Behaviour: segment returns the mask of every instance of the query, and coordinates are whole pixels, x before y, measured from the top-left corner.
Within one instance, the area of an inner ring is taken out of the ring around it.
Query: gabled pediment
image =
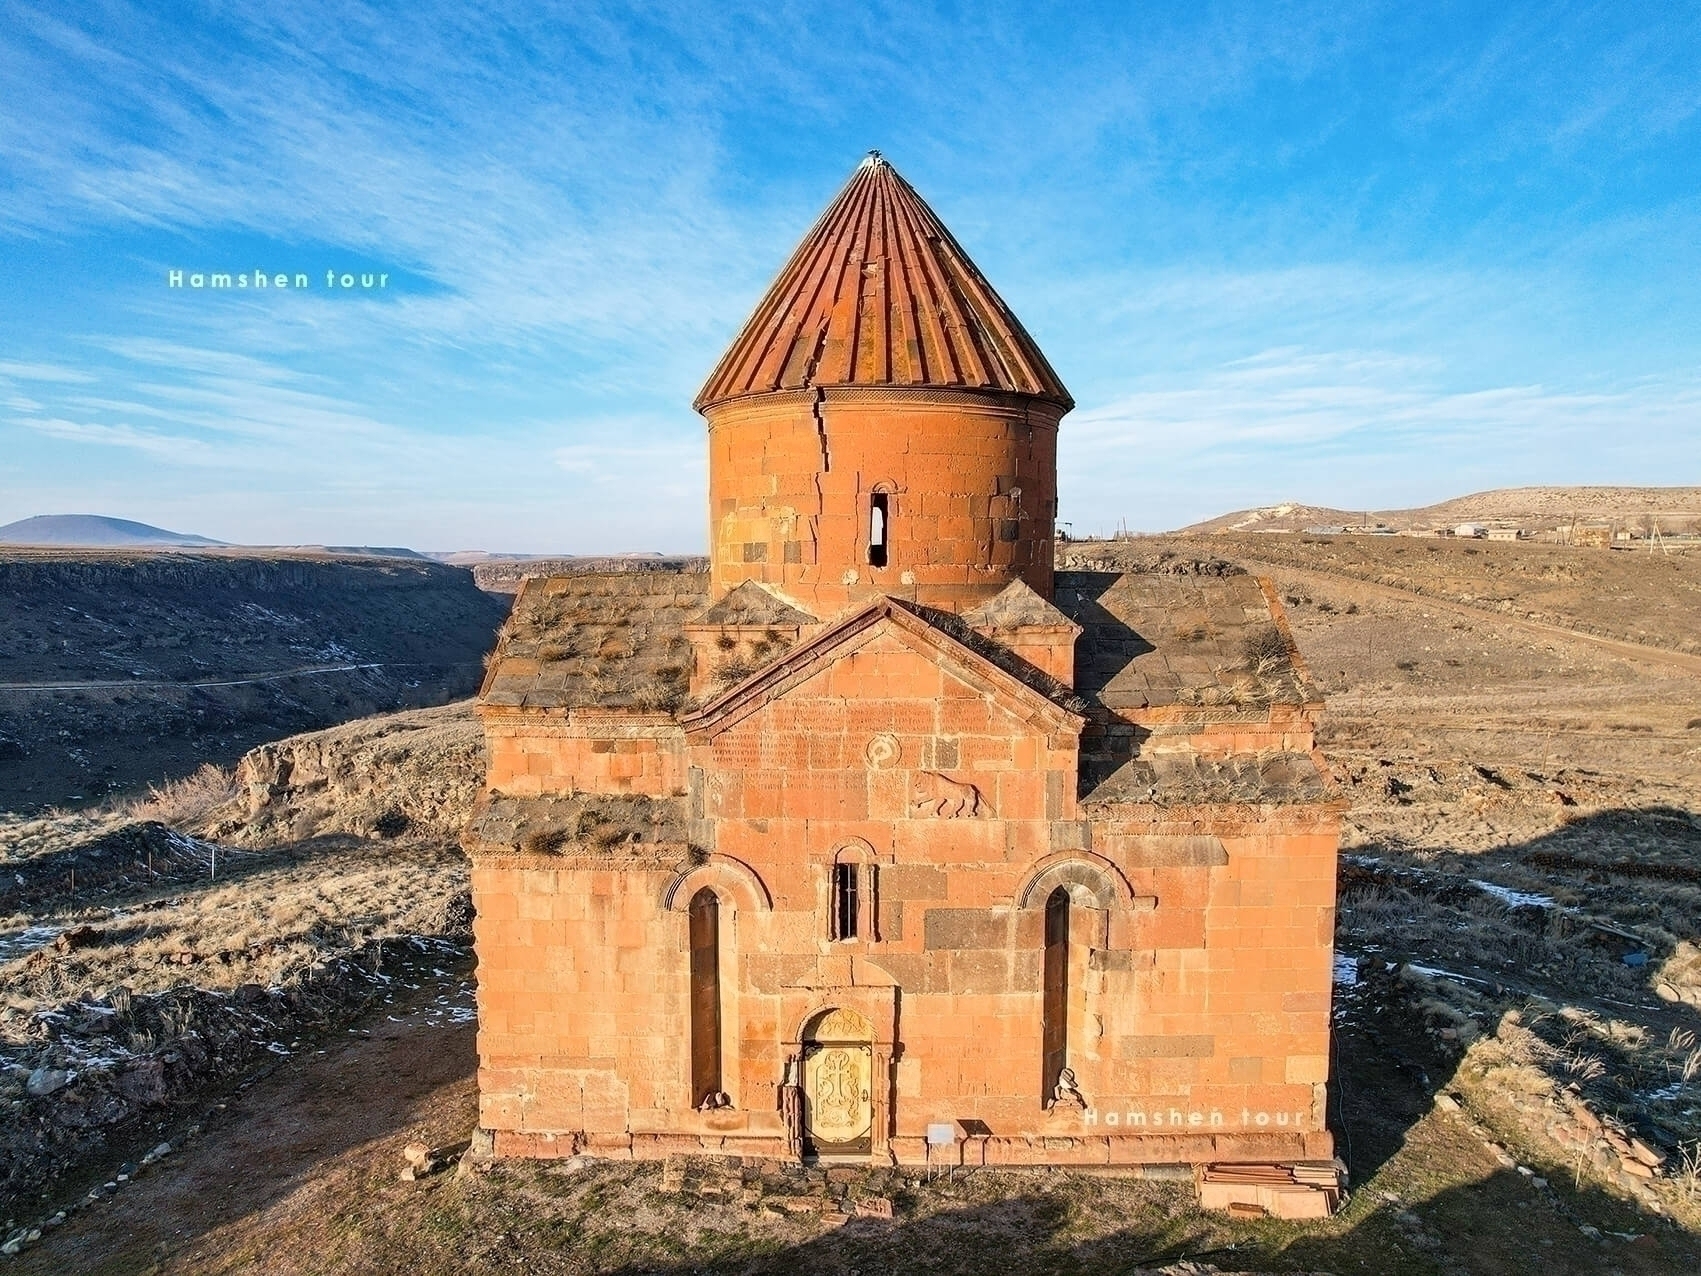
[[[1036,670],[1022,671],[1001,663],[993,643],[978,651],[972,643],[985,641],[965,628],[955,637],[896,599],[882,598],[834,624],[756,672],[682,720],[689,739],[712,738],[816,676],[821,671],[887,634],[945,667],[955,677],[995,698],[1007,711],[1046,730],[1080,731],[1085,704],[1062,684]]]
[[[1022,631],[1068,632],[1077,635],[1082,632],[1082,627],[1035,591],[1026,581],[1018,577],[991,599],[963,613],[963,621],[974,629],[991,634]]]
[[[772,590],[753,580],[746,580],[717,600],[686,620],[687,626],[738,628],[770,627],[796,629],[816,622],[817,618],[788,601]]]

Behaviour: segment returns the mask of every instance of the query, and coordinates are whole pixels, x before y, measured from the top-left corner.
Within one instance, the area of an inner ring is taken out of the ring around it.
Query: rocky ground
[[[151,1138],[206,1090],[299,1049],[304,1039],[330,1032],[426,970],[465,961],[471,916],[465,862],[455,839],[482,774],[482,743],[466,703],[373,719],[263,747],[230,774],[210,768],[143,799],[67,815],[0,818],[0,1100],[11,1116],[0,1135],[0,1217],[29,1216],[82,1168]]]
[[[1271,563],[1265,537],[1248,539],[1244,562],[1275,577],[1303,652],[1330,699],[1323,749],[1352,802],[1342,867],[1332,1124],[1353,1179],[1347,1208],[1321,1226],[1230,1220],[1193,1209],[1185,1184],[1069,1175],[838,1175],[766,1165],[520,1165],[399,1177],[410,1142],[453,1154],[475,1124],[461,867],[451,837],[479,782],[478,732],[464,705],[355,723],[255,751],[237,772],[205,772],[136,806],[0,823],[2,908],[0,1050],[11,1058],[15,1187],[6,1211],[25,1271],[474,1271],[645,1272],[1182,1270],[1384,1272],[1669,1272],[1701,1269],[1701,685],[1682,646],[1701,626],[1688,575],[1625,574],[1613,608],[1570,612],[1536,556],[1459,584],[1474,555],[1447,561],[1445,598],[1428,578],[1352,566],[1391,549],[1338,547],[1299,566]],[[1082,549],[1082,553],[1208,555],[1236,548],[1214,538]],[[197,1073],[196,1051],[222,1061]]]
[[[1698,1239],[1628,1198],[1533,1155],[1469,1094],[1436,1105],[1432,1096],[1448,1065],[1393,981],[1363,980],[1342,1017],[1337,1072],[1356,1190],[1343,1212],[1321,1224],[1231,1219],[1196,1208],[1189,1183],[1055,1173],[939,1173],[828,1169],[696,1158],[641,1165],[575,1160],[462,1169],[459,1157],[476,1118],[473,1045],[465,981],[447,962],[393,990],[390,1001],[347,1027],[303,1040],[260,1076],[213,1091],[156,1134],[171,1150],[149,1162],[138,1153],[127,1178],[92,1176],[49,1203],[43,1241],[20,1247],[19,1272],[325,1273],[352,1272],[741,1273],[915,1271],[950,1273],[1248,1272],[1491,1273],[1671,1273],[1701,1264]]]

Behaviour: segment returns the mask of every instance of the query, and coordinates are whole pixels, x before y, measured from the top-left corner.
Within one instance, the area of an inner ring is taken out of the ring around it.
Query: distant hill
[[[602,555],[576,555],[515,553],[483,550],[461,550],[457,551],[428,551],[425,556],[443,563],[468,567],[483,563],[544,561],[561,562],[592,561],[601,562],[619,560],[662,559],[668,557],[656,551],[633,551]]]
[[[35,516],[0,526],[0,543],[26,545],[100,547],[121,546],[194,547],[216,547],[225,543],[207,537],[170,531],[138,522],[92,514]]]
[[[497,552],[482,550],[461,550],[459,551],[427,551],[425,556],[433,560],[451,565],[469,567],[477,564],[496,561],[507,562],[522,561],[536,559],[544,556],[532,554]]]
[[[1247,532],[1295,532],[1314,527],[1361,527],[1383,525],[1397,531],[1450,527],[1464,522],[1519,527],[1530,533],[1549,531],[1575,521],[1637,527],[1645,517],[1657,517],[1664,531],[1687,531],[1701,524],[1701,487],[1576,486],[1493,489],[1414,509],[1350,510],[1293,503],[1237,511],[1179,529],[1184,534]]]
[[[339,557],[384,557],[418,559],[435,558],[405,547],[312,545],[294,545],[290,546],[269,546],[260,548],[286,553],[324,554]]]

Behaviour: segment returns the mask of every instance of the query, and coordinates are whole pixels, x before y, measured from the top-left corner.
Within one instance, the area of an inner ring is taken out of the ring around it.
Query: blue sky
[[[1701,482],[1701,5],[1619,4],[1018,5],[492,6],[470,4],[22,5],[0,1],[0,521],[48,512],[101,512],[236,541],[359,543],[530,551],[701,550],[705,444],[691,396],[797,240],[869,148],[880,148],[944,218],[1045,349],[1079,402],[1061,433],[1062,518],[1078,532],[1171,527],[1233,508],[1293,499],[1360,509],[1409,505],[1505,484]],[[208,293],[168,288],[168,270],[309,272],[310,289]],[[388,274],[384,291],[326,290],[325,270]]]

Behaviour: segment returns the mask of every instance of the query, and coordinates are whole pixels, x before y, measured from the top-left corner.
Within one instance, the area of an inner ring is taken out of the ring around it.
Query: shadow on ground
[[[803,1272],[850,1276],[873,1272],[927,1272],[950,1276],[996,1272],[1010,1276],[1086,1276],[1141,1271],[1187,1260],[1211,1264],[1225,1272],[1368,1272],[1383,1276],[1465,1273],[1486,1276],[1604,1276],[1663,1276],[1701,1269],[1701,1247],[1694,1236],[1626,1214],[1622,1201],[1588,1190],[1561,1201],[1545,1199],[1519,1174],[1501,1170],[1478,1182],[1450,1189],[1427,1200],[1359,1206],[1328,1224],[1232,1223],[1182,1206],[1104,1235],[1080,1239],[1080,1211],[1066,1199],[1035,1191],[903,1223],[857,1220],[800,1245],[662,1265],[639,1263],[608,1269],[618,1276],[774,1276]],[[1599,1240],[1582,1232],[1571,1216],[1603,1219]]]

